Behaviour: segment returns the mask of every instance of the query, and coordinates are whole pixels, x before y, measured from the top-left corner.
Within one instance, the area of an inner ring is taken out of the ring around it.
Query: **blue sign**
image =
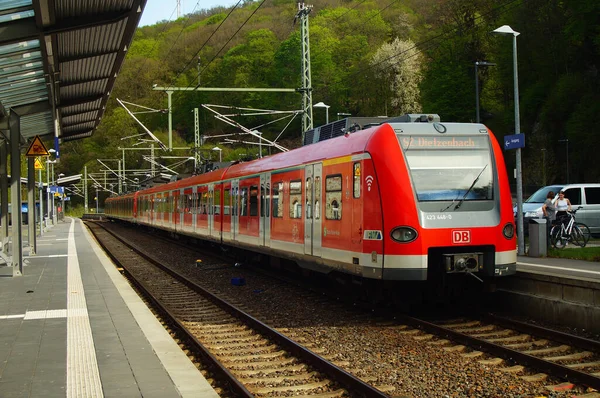
[[[59,145],[59,138],[57,137],[55,137],[54,144],[55,148],[54,148],[56,152],[55,153],[55,157],[56,159],[60,158]]]
[[[64,194],[64,187],[60,186],[50,186],[49,191],[51,193],[57,193]]]
[[[510,135],[504,136],[504,149],[506,150],[510,149],[523,148],[525,147],[525,135],[521,133],[521,134]]]

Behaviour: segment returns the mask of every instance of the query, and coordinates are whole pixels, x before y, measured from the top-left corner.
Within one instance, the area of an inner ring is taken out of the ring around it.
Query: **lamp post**
[[[517,224],[518,254],[520,255],[524,255],[525,251],[523,217],[523,208],[522,204],[523,200],[522,174],[521,157],[521,149],[520,147],[516,149],[517,195]],[[513,61],[514,83],[514,102],[515,124],[515,134],[520,134],[519,98],[518,83],[517,45],[517,36],[521,33],[514,31],[509,25],[504,25],[492,31],[492,33],[504,35],[508,35],[513,37]]]
[[[222,162],[222,149],[220,147],[216,146],[215,147],[211,149],[214,151],[218,151],[219,153],[219,162]]]
[[[64,214],[65,209],[64,204],[64,193],[65,192],[61,193],[61,212],[58,212],[63,214],[63,216],[60,218],[64,220]],[[59,179],[65,176],[65,174],[63,173],[61,173],[58,175]]]
[[[566,182],[568,185],[569,181],[569,143],[568,145],[569,141],[568,138],[566,139],[561,139],[557,141],[560,142],[565,142],[566,144]]]
[[[325,108],[326,110],[326,124],[330,123],[329,122],[329,117],[328,115],[330,106],[323,103],[323,102],[319,102],[315,104],[314,103],[313,108]]]
[[[95,186],[96,190],[96,214],[99,214],[99,185],[96,184]]]
[[[543,186],[546,186],[546,150],[547,149],[543,148],[540,150],[542,151],[543,159]]]
[[[497,65],[495,63],[491,63],[484,61],[478,61],[476,62],[475,63],[475,78],[476,100],[476,122],[479,123],[480,121],[480,116],[479,95],[479,88],[478,67],[481,66],[493,66]]]
[[[52,224],[55,225],[54,216],[54,195],[50,193],[51,187],[50,182],[54,187],[54,163],[56,163],[56,160],[50,160],[50,155],[55,154],[56,150],[52,148],[48,150],[49,155],[47,161],[48,166],[47,173],[47,186],[48,184],[47,193],[48,218],[52,220]],[[50,181],[50,173],[52,177]]]

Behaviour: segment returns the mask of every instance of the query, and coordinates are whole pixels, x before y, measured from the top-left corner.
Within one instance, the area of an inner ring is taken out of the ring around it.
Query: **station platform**
[[[80,220],[66,218],[37,238],[37,255],[29,256],[26,240],[24,245],[23,276],[0,276],[0,398],[21,397],[219,397],[216,393],[101,250]]]

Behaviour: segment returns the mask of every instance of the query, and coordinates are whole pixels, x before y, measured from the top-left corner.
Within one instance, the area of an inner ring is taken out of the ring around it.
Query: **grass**
[[[563,258],[581,260],[597,262],[600,262],[600,246],[595,246],[589,247],[587,246],[583,248],[574,247],[572,248],[557,249],[551,248],[548,252],[548,257],[557,258]]]

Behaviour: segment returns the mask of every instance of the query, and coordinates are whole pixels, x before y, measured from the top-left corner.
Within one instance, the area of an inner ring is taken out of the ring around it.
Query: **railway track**
[[[262,397],[296,395],[333,398],[355,396],[383,397],[387,395],[321,357],[310,350],[248,314],[236,306],[221,299],[201,286],[139,251],[97,223],[89,222],[88,226],[99,242],[118,266],[122,268],[132,282],[147,298],[164,318],[185,336],[185,340],[193,344],[193,351],[199,352],[202,356],[237,395]]]
[[[134,230],[118,228],[117,233],[127,236],[142,248],[150,246],[158,257],[167,250],[177,250],[181,258],[177,267],[201,284],[294,341],[385,393],[418,396],[432,396],[462,388],[468,395],[499,396],[516,393],[521,396],[541,396],[551,388],[564,389],[563,394],[570,397],[597,389],[599,368],[593,367],[599,352],[598,342],[584,339],[529,325],[497,318],[469,318],[450,321],[431,322],[389,312],[379,312],[349,304],[325,295],[313,286],[311,292],[299,285],[296,279],[292,281],[255,272],[231,266],[231,261],[218,255],[207,254],[182,244],[174,249],[173,242],[158,244],[155,236],[146,240]],[[230,279],[233,275],[245,277],[249,282],[244,288],[231,286]],[[473,390],[485,374],[494,383],[483,390]],[[420,364],[430,362],[443,371],[438,372],[426,365],[425,376],[417,376]],[[413,360],[413,352],[422,352],[427,359]],[[197,267],[189,265],[199,257],[205,262]],[[161,258],[166,262],[176,262],[165,253]],[[464,374],[478,376],[469,380]],[[449,379],[458,386],[449,387]],[[508,390],[498,385],[511,386]],[[599,398],[594,392],[589,397]],[[465,387],[457,387],[465,382]]]
[[[540,382],[551,376],[571,382],[585,385],[596,390],[600,389],[600,342],[521,322],[487,314],[481,320],[461,319],[437,322],[431,322],[402,315],[398,315],[398,321],[405,325],[411,325],[403,332],[412,335],[414,339],[436,345],[449,352],[460,352],[464,358],[479,358],[481,365],[501,366],[507,362],[516,363],[516,365],[503,367],[502,371],[516,373],[523,372],[525,365],[542,373],[520,377],[527,381]]]

